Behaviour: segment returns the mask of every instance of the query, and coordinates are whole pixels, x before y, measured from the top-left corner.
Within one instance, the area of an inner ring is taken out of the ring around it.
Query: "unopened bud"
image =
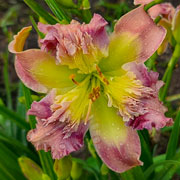
[[[103,163],[101,167],[101,174],[103,175],[107,175],[109,171],[108,167]]]
[[[56,159],[54,165],[54,170],[58,178],[58,180],[66,180],[70,175],[71,170],[72,166],[72,161],[70,156],[67,156],[59,160]]]
[[[90,9],[90,4],[89,0],[83,0],[82,3],[82,9],[84,9],[85,10]]]
[[[50,180],[50,177],[49,179],[48,175],[43,174],[43,172],[41,168],[36,163],[30,159],[26,157],[20,157],[19,159],[18,157],[18,162],[22,171],[24,175],[28,180]],[[43,176],[47,178],[45,179],[43,177]]]
[[[79,179],[82,174],[82,169],[83,171],[82,166],[82,165],[74,161],[72,163],[71,176],[73,180]]]
[[[172,23],[172,30],[174,38],[177,42],[178,43],[180,43],[180,7],[179,5],[176,9],[175,15],[174,15]]]

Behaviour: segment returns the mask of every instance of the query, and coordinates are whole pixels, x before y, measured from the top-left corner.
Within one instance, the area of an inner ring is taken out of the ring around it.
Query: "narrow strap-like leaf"
[[[45,1],[51,10],[57,18],[61,21],[66,21],[64,22],[68,23],[71,21],[69,19],[63,10],[63,9],[60,8],[58,3],[54,0],[45,0]]]
[[[179,161],[171,160],[162,160],[164,161],[160,161],[153,164],[144,172],[145,178],[146,179],[148,179],[150,176],[153,171],[154,173],[154,171],[158,166],[169,165],[167,164],[176,165],[180,166],[180,162]]]
[[[32,0],[24,0],[24,1],[37,15],[41,17],[45,20],[46,20],[47,23],[52,24],[56,24],[58,22],[56,18],[51,15],[40,6],[36,1]]]
[[[7,118],[13,122],[17,124],[16,125],[23,129],[28,130],[30,129],[30,127],[28,123],[16,113],[10,110],[6,107],[2,105],[0,105],[0,113],[2,116]]]
[[[152,164],[153,164],[152,154],[150,150],[150,147],[148,143],[147,137],[144,135],[143,134],[140,130],[138,133],[140,138],[141,144],[142,149],[140,150],[142,151],[141,154],[141,158],[140,158],[144,163],[143,169],[147,169],[147,167],[148,167]]]
[[[180,129],[180,111],[179,111],[176,117],[173,127],[170,138],[168,144],[166,154],[166,159],[173,159],[171,158],[175,155],[178,142],[179,135]]]

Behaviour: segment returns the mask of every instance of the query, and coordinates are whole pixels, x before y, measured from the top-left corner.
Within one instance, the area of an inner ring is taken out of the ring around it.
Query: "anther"
[[[96,64],[96,69],[100,77],[105,84],[109,85],[109,83],[107,79],[106,79],[98,66]]]
[[[74,84],[79,85],[79,83],[73,78],[75,78],[75,74],[71,74],[69,77],[73,82]]]
[[[93,88],[93,92],[89,94],[89,99],[91,99],[93,103],[94,101],[95,103],[96,99],[100,96],[100,87],[95,87],[97,88]]]

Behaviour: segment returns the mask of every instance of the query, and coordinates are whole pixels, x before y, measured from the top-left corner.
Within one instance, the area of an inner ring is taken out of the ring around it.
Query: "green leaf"
[[[94,175],[96,180],[99,180],[98,174],[94,168],[92,168],[89,166],[88,165],[85,161],[78,158],[72,158],[72,160],[78,163],[83,165],[83,169],[84,169],[89,172],[93,174]]]
[[[177,146],[178,145],[178,141],[180,129],[180,111],[179,111],[176,117],[173,127],[170,138],[168,144],[166,154],[166,159],[173,159],[171,158],[175,155]]]
[[[19,168],[17,160],[18,156],[16,155],[14,151],[10,150],[11,149],[4,144],[5,143],[0,142],[0,171],[2,166],[3,170],[3,173],[7,175],[8,176],[10,176],[10,179],[14,179],[11,177],[15,177],[15,179],[19,179],[23,180],[25,179],[21,172],[20,168]],[[9,180],[8,178],[7,180]]]
[[[37,159],[37,156],[25,146],[19,141],[11,137],[9,137],[1,132],[0,133],[0,141],[5,142],[13,147],[17,148],[18,150],[18,152],[23,153],[21,152],[27,153],[27,155],[34,159]]]
[[[144,172],[145,179],[148,179],[150,176],[158,166],[168,165],[168,164],[172,165],[176,165],[180,166],[180,162],[175,160],[162,160],[164,161],[160,161],[153,164]]]
[[[45,0],[45,1],[51,10],[54,14],[59,20],[60,22],[63,21],[64,21],[65,24],[70,22],[70,21],[67,16],[63,10],[64,9],[61,9],[58,3],[54,0]]]
[[[0,114],[5,118],[7,118],[13,122],[17,124],[16,125],[23,129],[28,130],[30,129],[30,127],[28,123],[16,113],[10,110],[6,107],[2,105],[0,105]]]
[[[34,0],[24,0],[24,1],[36,14],[44,19],[47,23],[51,24],[55,24],[59,21],[58,20],[46,11]]]
[[[16,100],[16,111],[19,115],[20,116],[23,118],[27,117],[26,116],[26,110],[25,105],[20,102],[19,99],[22,95],[23,97],[23,85],[20,81],[18,85],[19,86],[18,89],[18,96]],[[13,138],[17,137],[15,138],[20,141],[25,145],[27,145],[26,135],[26,131],[22,129],[17,126],[16,126],[15,130],[16,132],[16,136]]]
[[[139,136],[140,138],[142,150],[141,148],[142,153],[141,151],[141,155],[140,159],[144,162],[143,169],[147,169],[151,164],[153,164],[152,154],[150,150],[150,147],[148,141],[149,143],[149,138],[146,133],[149,133],[146,131],[147,132],[138,131]]]
[[[161,180],[159,179],[167,180],[171,180],[173,175],[174,175],[177,170],[179,166],[178,164],[173,164],[175,165],[171,165],[163,166],[162,170],[159,172],[157,174],[153,179],[154,180]]]
[[[140,166],[136,166],[138,167],[135,167],[125,172],[120,174],[120,176],[121,176],[123,180],[145,180],[145,178],[142,170]]]
[[[44,34],[40,31],[39,30],[35,21],[33,17],[31,16],[30,15],[30,19],[33,26],[36,31],[42,40],[45,36],[45,34]]]
[[[23,86],[23,90],[25,98],[26,110],[27,108],[27,110],[31,108],[32,100],[31,93],[29,89],[24,85]],[[31,129],[33,129],[37,126],[35,126],[36,122],[35,117],[30,115],[29,117],[29,121],[30,123]]]

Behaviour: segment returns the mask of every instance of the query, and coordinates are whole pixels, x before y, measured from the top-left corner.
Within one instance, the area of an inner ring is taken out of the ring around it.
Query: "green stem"
[[[163,2],[163,0],[157,0],[153,1],[148,4],[144,7],[144,9],[146,12],[152,7],[155,5]]]
[[[166,99],[166,101],[170,102],[175,101],[180,99],[180,94],[174,94],[176,95],[168,96]]]
[[[45,36],[45,34],[41,33],[43,32],[40,32],[34,19],[33,16],[30,16],[30,19],[33,26],[36,31],[42,40]]]
[[[155,60],[156,60],[158,56],[157,52],[155,52],[145,63],[149,70],[153,69],[153,68],[155,64]]]
[[[175,49],[171,58],[168,64],[168,66],[166,70],[162,79],[165,83],[164,87],[162,89],[161,87],[160,94],[160,100],[163,101],[164,101],[168,91],[169,86],[171,81],[173,70],[180,56],[180,44],[176,44]]]

